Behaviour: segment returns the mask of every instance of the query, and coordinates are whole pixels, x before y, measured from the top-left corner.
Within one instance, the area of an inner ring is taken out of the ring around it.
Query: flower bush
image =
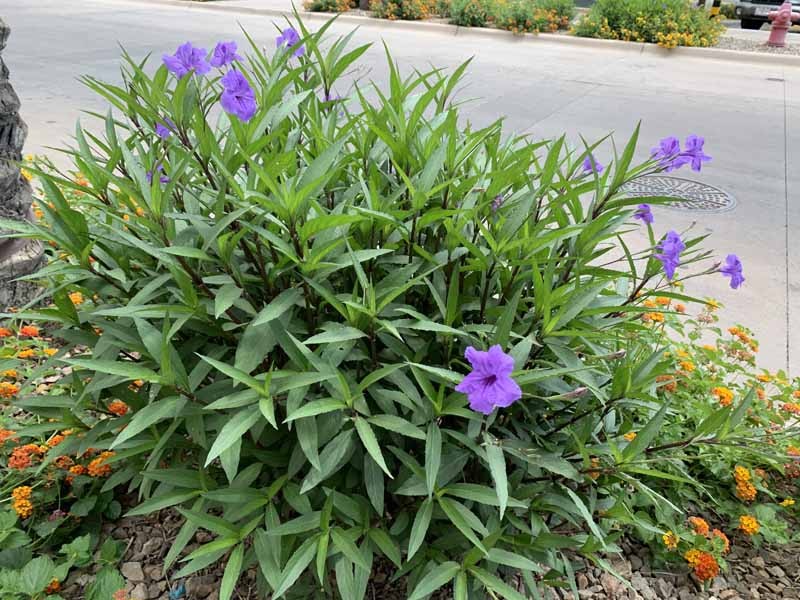
[[[354,0],[307,0],[304,5],[306,10],[314,12],[334,12],[338,13],[345,12],[357,7],[358,3]]]
[[[40,273],[54,305],[6,314],[12,334],[22,324],[52,327],[65,346],[51,361],[69,369],[72,383],[58,394],[28,398],[23,389],[10,395],[36,427],[7,426],[19,444],[34,444],[12,487],[29,486],[15,497],[18,518],[28,524],[44,502],[33,482],[60,455],[81,463],[86,472],[55,475],[60,485],[82,490],[101,508],[113,489],[125,486],[142,499],[129,516],[175,507],[187,519],[164,562],[181,578],[221,560],[225,565],[219,597],[228,600],[243,569],[257,562],[262,592],[296,598],[321,589],[348,599],[363,598],[372,568],[391,565],[412,600],[449,586],[455,598],[498,596],[515,600],[573,578],[572,560],[580,554],[602,564],[626,525],[648,540],[671,531],[670,546],[688,553],[698,578],[711,579],[722,563],[721,536],[684,525],[686,497],[701,513],[719,500],[709,491],[707,472],[732,479],[735,465],[781,471],[793,429],[787,421],[774,421],[748,388],[753,348],[741,339],[718,341],[713,351],[694,348],[696,331],[685,304],[704,307],[709,320],[711,303],[683,294],[681,282],[699,275],[725,276],[697,236],[660,230],[649,205],[671,201],[625,197],[624,183],[666,169],[699,168],[709,160],[700,137],[662,140],[646,163],[633,164],[638,131],[613,155],[601,155],[597,144],[574,150],[562,138],[539,141],[505,135],[499,121],[479,130],[462,124],[452,95],[467,67],[402,75],[389,57],[388,87],[358,85],[342,100],[340,78],[367,48],[347,48],[348,37],[320,44],[330,23],[311,33],[302,25],[282,31],[271,53],[251,39],[249,54],[225,40],[211,52],[186,43],[156,66],[125,55],[121,85],[84,80],[113,107],[96,133],[78,128],[73,160],[82,177],[36,168],[43,187],[40,222],[2,225],[46,242],[53,259]],[[719,512],[735,519],[756,510],[735,498],[730,479]],[[187,553],[184,549],[198,527],[216,537]],[[732,288],[743,282],[741,262],[725,261]],[[732,389],[733,401],[722,407],[711,386]],[[634,254],[625,238],[646,235],[648,246]],[[59,435],[66,438],[44,455],[39,445]],[[690,340],[682,346],[663,333],[667,327]]]
[[[394,20],[400,19],[405,20],[418,20],[427,18],[434,14],[438,5],[437,0],[371,0],[370,7],[376,17]]]
[[[630,41],[655,43],[668,49],[678,46],[693,46],[706,47],[715,45],[725,28],[718,18],[710,18],[704,9],[693,6],[689,0],[667,0],[656,2],[649,0],[597,0],[586,15],[579,20],[574,27],[574,32],[577,36]]]
[[[512,0],[496,4],[496,14],[494,19],[498,27],[517,33],[530,32],[534,33],[545,32],[554,32],[560,29],[568,28],[574,12],[574,4],[570,2],[553,2],[522,0]]]

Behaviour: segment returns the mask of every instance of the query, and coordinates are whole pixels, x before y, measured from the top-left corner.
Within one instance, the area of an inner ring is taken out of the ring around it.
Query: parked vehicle
[[[776,10],[783,2],[783,0],[735,0],[735,14],[741,21],[741,25],[742,29],[750,29],[755,30],[760,29],[762,25],[768,21],[768,15],[770,11]],[[793,11],[800,12],[800,0],[791,0],[793,5]]]

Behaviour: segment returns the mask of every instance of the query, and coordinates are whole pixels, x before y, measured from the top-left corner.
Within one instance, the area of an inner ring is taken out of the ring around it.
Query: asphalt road
[[[740,322],[752,326],[761,342],[763,365],[800,372],[800,228],[800,168],[800,133],[794,124],[800,119],[800,67],[728,61],[580,47],[531,38],[483,36],[468,32],[452,35],[419,30],[371,20],[357,30],[354,42],[385,42],[402,68],[451,67],[474,55],[462,99],[476,98],[466,105],[466,115],[477,124],[484,124],[504,114],[510,131],[546,138],[566,132],[576,143],[581,134],[591,141],[612,132],[623,142],[639,120],[643,121],[641,157],[663,136],[697,134],[706,136],[706,151],[715,158],[701,174],[679,173],[731,192],[738,202],[734,210],[713,214],[662,209],[656,211],[658,230],[694,228],[696,232],[711,234],[708,242],[721,258],[734,251],[743,259],[747,281],[742,289],[732,292],[721,275],[690,282],[688,292],[716,297],[726,305],[722,326]],[[30,127],[29,151],[42,152],[46,146],[60,145],[69,136],[82,109],[104,109],[104,105],[76,80],[81,73],[113,81],[117,76],[121,44],[135,57],[170,52],[187,39],[209,48],[219,39],[242,39],[240,24],[266,45],[274,45],[274,17],[214,11],[193,3],[178,7],[136,0],[0,0],[0,14],[13,29],[5,57],[23,104],[23,115]],[[384,83],[387,72],[379,43],[364,55],[360,74]],[[257,6],[261,0],[224,0],[225,6]],[[338,34],[351,30],[354,25],[339,21],[330,31]],[[608,149],[597,157],[604,162]]]

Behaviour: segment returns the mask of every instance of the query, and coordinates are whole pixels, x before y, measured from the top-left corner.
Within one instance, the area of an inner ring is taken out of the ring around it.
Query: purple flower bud
[[[663,267],[668,280],[672,280],[675,270],[680,264],[680,254],[686,247],[679,234],[673,230],[670,230],[658,246],[660,253],[655,255],[655,258],[662,262]]]
[[[599,175],[604,171],[604,166],[596,160],[592,154],[590,154],[583,160],[583,168],[584,174],[597,173],[595,174]]]
[[[228,42],[218,42],[214,50],[210,62],[211,66],[219,68],[230,64],[235,61],[241,61],[244,59],[239,55],[237,53],[237,45],[235,41]]]
[[[640,220],[644,223],[648,224],[652,224],[654,221],[654,217],[652,213],[651,208],[649,204],[641,204],[637,206],[637,210],[634,214],[633,218]]]

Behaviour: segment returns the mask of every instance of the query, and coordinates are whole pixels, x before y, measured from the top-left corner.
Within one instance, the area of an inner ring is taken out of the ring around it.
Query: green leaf
[[[465,537],[477,548],[485,555],[488,552],[476,535],[469,523],[458,507],[464,507],[461,504],[443,497],[439,497],[438,501],[440,506],[448,518]]]
[[[629,461],[645,451],[648,446],[658,434],[661,428],[669,403],[665,401],[652,419],[637,434],[633,441],[628,444],[622,452],[623,462]]]
[[[206,458],[204,466],[208,466],[211,462],[237,441],[240,441],[242,436],[254,425],[258,422],[262,415],[259,409],[255,407],[248,410],[240,410],[227,422],[219,432]]]
[[[435,423],[431,423],[428,428],[425,449],[425,463],[426,485],[429,498],[431,498],[435,490],[435,486],[441,463],[442,439],[440,429]]]
[[[216,319],[233,305],[235,301],[241,297],[243,290],[234,284],[226,284],[217,290],[214,299],[214,315]]]
[[[392,538],[383,529],[373,528],[368,531],[368,536],[388,559],[392,561],[399,569],[402,564],[402,556],[399,548]]]
[[[471,567],[468,571],[480,581],[488,590],[500,595],[507,600],[526,600],[526,597],[515,590],[510,586],[494,575],[484,570],[477,567]]]
[[[575,506],[589,527],[590,529],[604,549],[606,547],[605,536],[593,519],[591,513],[578,495],[570,489],[564,486],[561,486],[563,490],[567,493],[572,500]]]
[[[316,552],[317,536],[313,536],[305,541],[295,552],[288,561],[281,575],[281,581],[273,596],[277,598],[281,596],[290,589],[314,558]]]
[[[244,550],[244,544],[239,544],[234,549],[231,554],[225,569],[220,585],[219,596],[220,600],[230,600],[233,594],[236,583],[240,577],[242,566]]]
[[[407,561],[410,561],[419,549],[424,541],[431,520],[433,509],[433,500],[429,498],[422,502],[417,512],[413,522],[409,539],[407,555]]]
[[[302,299],[302,295],[300,291],[294,288],[290,288],[283,291],[270,302],[257,316],[250,326],[254,327],[275,320],[288,310],[296,303]]]
[[[407,600],[421,600],[440,588],[452,580],[460,570],[460,565],[451,561],[449,561],[436,566],[422,577]]]
[[[346,409],[347,405],[343,401],[330,398],[316,400],[305,404],[296,410],[284,420],[284,424],[300,418],[310,417],[335,411]]]
[[[186,398],[174,396],[153,402],[135,413],[132,420],[118,435],[110,447],[112,449],[158,422],[164,419],[178,417],[186,402]]]
[[[196,490],[194,491],[177,491],[171,492],[148,499],[126,513],[126,516],[146,515],[159,510],[185,502],[202,494],[203,490]]]
[[[39,556],[26,564],[22,569],[19,575],[19,589],[31,596],[37,597],[45,589],[52,579],[55,571],[55,566],[52,560],[46,556]]]
[[[339,528],[334,528],[330,530],[331,538],[335,547],[345,555],[351,561],[368,572],[371,568],[361,552],[352,540]]]
[[[380,414],[368,418],[369,423],[378,427],[404,435],[413,438],[421,440],[426,440],[426,435],[420,429],[401,417],[393,415]]]
[[[117,569],[111,566],[104,566],[97,574],[92,582],[90,582],[85,591],[85,600],[109,600],[113,595],[117,591],[125,588],[126,582]]]
[[[362,443],[370,455],[391,480],[393,477],[386,464],[378,443],[378,441],[373,431],[368,422],[357,415],[355,419],[355,426]]]
[[[303,342],[307,345],[330,343],[335,343],[357,339],[366,337],[366,334],[356,328],[347,326],[337,326],[307,339]]]
[[[495,489],[499,503],[500,515],[501,521],[508,503],[508,483],[506,471],[505,457],[502,449],[488,434],[484,434],[484,439],[486,443],[485,447],[487,459],[492,477],[495,483]]]
[[[101,373],[120,376],[126,378],[126,380],[135,380],[140,379],[148,382],[157,383],[161,381],[161,377],[156,372],[132,362],[95,359],[60,359],[64,362],[73,366]]]

